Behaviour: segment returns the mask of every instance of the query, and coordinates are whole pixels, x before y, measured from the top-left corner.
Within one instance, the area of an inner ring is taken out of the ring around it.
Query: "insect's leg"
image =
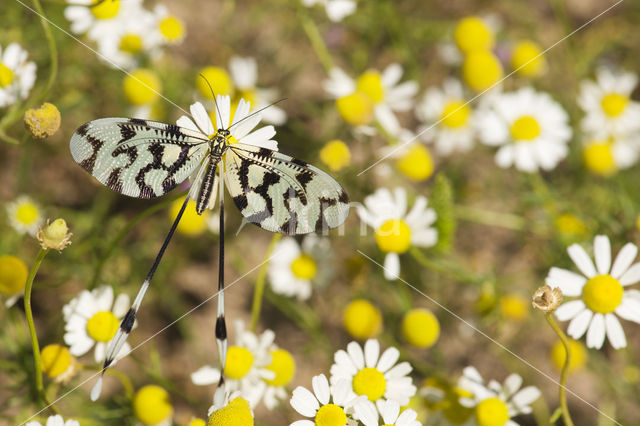
[[[156,270],[171,239],[184,212],[190,198],[189,195],[187,195],[157,255],[154,262],[147,275],[132,305],[122,321],[115,335],[109,345],[106,354],[100,377],[92,389],[91,394],[91,398],[93,401],[97,400],[101,392],[103,375],[110,366],[126,341],[135,321],[137,312],[144,296],[150,284]]]
[[[219,353],[220,379],[217,392],[221,389],[224,393],[224,370],[226,363],[227,346],[228,346],[224,307],[224,177],[223,173],[224,166],[224,162],[220,162],[219,167],[220,172],[219,181],[220,218],[219,243],[219,269],[218,292],[218,310],[215,328],[215,334]]]

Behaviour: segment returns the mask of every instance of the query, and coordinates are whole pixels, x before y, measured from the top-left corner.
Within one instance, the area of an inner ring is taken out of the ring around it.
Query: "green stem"
[[[547,321],[554,331],[559,337],[566,351],[566,358],[561,373],[559,388],[559,396],[563,419],[565,426],[573,426],[574,424],[571,418],[566,399],[566,383],[571,357],[569,341],[564,332],[560,329],[555,320],[552,312],[549,312],[544,315]]]
[[[264,262],[260,268],[256,282],[253,299],[251,315],[250,330],[255,333],[256,331],[257,325],[261,310],[266,278],[266,273],[269,262]],[[265,259],[268,259],[271,255],[276,245],[282,237],[282,234],[275,233],[265,255]]]
[[[409,252],[415,260],[423,266],[450,279],[459,281],[475,285],[479,285],[487,281],[488,278],[480,276],[476,276],[459,266],[461,265],[444,265],[438,262],[436,262],[430,259],[417,247],[412,247]]]
[[[94,288],[100,276],[106,260],[110,257],[114,250],[127,233],[140,221],[150,215],[158,211],[163,209],[186,194],[186,191],[174,197],[152,206],[148,208],[139,214],[133,219],[111,240],[106,249],[103,256],[100,259],[94,270],[94,273],[90,284],[90,288]]]
[[[52,404],[48,402],[44,390],[40,354],[40,350],[35,327],[31,305],[31,295],[34,279],[41,264],[48,251],[49,250],[41,248],[38,253],[29,273],[25,287],[24,302],[25,313],[30,335],[34,360],[35,385],[39,396],[42,400],[54,414],[59,414],[59,410]]]
[[[34,7],[38,13],[47,39],[50,57],[50,71],[48,80],[44,90],[32,104],[36,105],[45,100],[46,97],[56,80],[58,68],[58,61],[56,44],[48,22],[45,18],[44,11],[39,0],[33,0]]]
[[[325,43],[315,23],[303,8],[299,8],[299,16],[304,30],[311,43],[312,47],[321,63],[327,73],[334,67],[332,59]]]
[[[6,142],[11,144],[18,145],[20,144],[19,140],[8,135],[4,132],[5,131],[0,130],[0,139]]]
[[[459,205],[455,205],[455,216],[459,219],[484,225],[504,228],[517,231],[521,231],[525,230],[527,223],[523,217],[514,214],[489,211],[471,206]]]

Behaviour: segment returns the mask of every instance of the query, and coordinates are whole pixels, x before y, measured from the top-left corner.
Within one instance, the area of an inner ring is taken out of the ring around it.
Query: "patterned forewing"
[[[346,220],[349,210],[349,202],[347,194],[338,182],[321,170],[311,165],[282,153],[263,148],[237,143],[229,146],[225,160],[227,187],[236,205],[244,217],[249,221],[268,231],[292,235],[326,231],[339,226]]]
[[[70,148],[73,159],[102,183],[115,191],[132,197],[143,198],[152,198],[165,194],[187,178],[200,163],[207,151],[207,138],[197,132],[169,124],[146,120],[127,118],[104,118],[87,122],[75,131],[70,142]]]

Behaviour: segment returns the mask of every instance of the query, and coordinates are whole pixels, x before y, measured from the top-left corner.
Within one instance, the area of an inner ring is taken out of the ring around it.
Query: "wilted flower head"
[[[532,299],[532,303],[533,307],[541,310],[544,312],[550,312],[554,311],[562,302],[562,291],[558,288],[553,288],[548,285],[544,285],[536,290],[534,294]]]
[[[51,222],[48,219],[46,226],[38,230],[37,237],[43,249],[55,249],[60,252],[67,246],[71,244],[71,240],[70,239],[73,234],[69,232],[65,219],[59,218]]]
[[[59,111],[55,105],[45,102],[41,107],[36,109],[34,108],[29,109],[25,112],[24,121],[27,128],[34,137],[42,139],[46,138],[55,134],[60,127],[61,121],[61,116]]]

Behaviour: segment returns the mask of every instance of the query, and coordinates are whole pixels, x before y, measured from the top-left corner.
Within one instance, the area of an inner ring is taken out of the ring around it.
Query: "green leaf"
[[[437,219],[435,223],[435,227],[438,232],[438,241],[435,247],[437,250],[445,252],[449,251],[452,245],[454,235],[457,225],[454,213],[453,198],[453,193],[450,181],[443,173],[439,173],[435,178],[435,182],[430,199],[429,203],[435,211],[437,215]]]

